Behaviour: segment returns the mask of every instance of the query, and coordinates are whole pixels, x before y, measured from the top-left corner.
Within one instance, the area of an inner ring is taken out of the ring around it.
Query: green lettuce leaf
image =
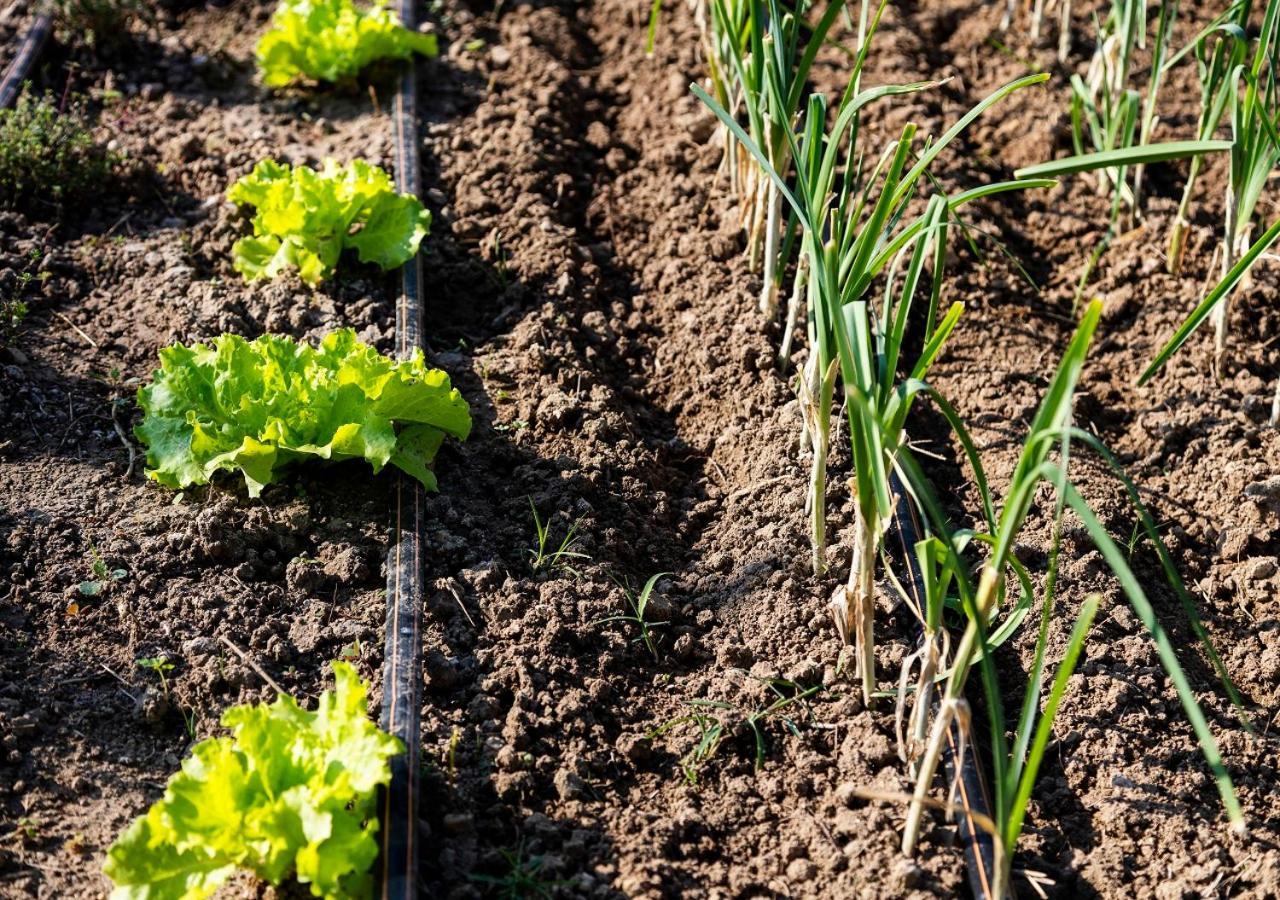
[[[134,432],[147,449],[147,475],[157,482],[175,488],[207,483],[218,470],[238,471],[244,479],[250,496],[255,497],[291,462],[310,458],[334,461],[363,458],[378,472],[390,462],[434,491],[437,482],[429,467],[446,434],[464,440],[472,428],[469,407],[442,370],[428,368],[420,350],[407,360],[395,361],[360,342],[349,328],[327,334],[317,347],[282,336],[264,335],[250,342],[236,335],[220,335],[210,344],[176,345],[160,350],[160,367],[137,395],[144,416]]]
[[[367,716],[367,688],[350,664],[334,662],[335,689],[322,695],[316,712],[305,711],[290,697],[281,695],[273,704],[232,707],[221,720],[233,735],[199,742],[167,785],[163,798],[133,822],[109,849],[104,870],[115,886],[111,900],[204,900],[239,869],[246,869],[275,886],[291,875],[310,887],[313,896],[335,900],[370,896],[371,881],[367,874],[377,855],[375,791],[390,781],[389,759],[405,750],[400,739],[381,731]]]
[[[410,260],[429,231],[431,215],[414,196],[398,194],[388,173],[361,159],[344,166],[328,158],[320,171],[264,160],[228,190],[227,197],[233,204],[254,206],[253,235],[240,238],[233,247],[233,266],[248,280],[272,278],[295,269],[304,282],[315,285],[332,274],[344,249],[356,249],[361,261],[392,270]]]
[[[397,17],[380,1],[363,10],[349,0],[281,0],[273,16],[272,25],[259,41],[256,54],[264,83],[271,87],[283,87],[303,77],[318,81],[335,82],[352,78],[372,62],[384,59],[405,59],[416,53],[434,57],[438,50],[436,35],[417,33],[404,28]]]

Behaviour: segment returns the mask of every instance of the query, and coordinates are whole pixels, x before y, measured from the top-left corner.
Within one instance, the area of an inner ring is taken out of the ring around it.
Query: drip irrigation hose
[[[972,739],[962,758],[958,778],[955,770],[959,731],[954,723],[948,731],[944,762],[948,783],[955,783],[959,806],[964,810],[958,829],[965,856],[967,875],[971,893],[975,900],[1005,900],[993,894],[995,870],[994,847],[992,835],[978,825],[972,813],[992,818],[987,781]],[[908,573],[904,587],[910,591],[918,609],[925,609],[923,579],[914,549],[922,531],[916,509],[896,472],[891,474],[891,489],[897,498],[893,519],[886,542],[887,552],[901,564],[899,570]]]
[[[0,82],[0,108],[6,108],[15,101],[34,64],[47,40],[52,29],[52,15],[46,10],[39,13],[26,32],[17,54],[6,69]]]
[[[423,598],[424,495],[420,482],[399,472],[394,492],[393,535],[387,559],[387,594],[381,727],[402,740],[408,751],[392,760],[392,778],[382,797],[380,896],[383,900],[409,900],[417,894],[417,814],[421,701],[421,613]],[[396,95],[393,113],[397,191],[419,196],[420,169],[418,147],[416,65],[411,59],[406,65]],[[396,308],[395,354],[403,360],[422,346],[421,261],[416,255],[401,268],[401,286]],[[417,26],[415,0],[399,0],[399,15],[404,26],[413,31]]]

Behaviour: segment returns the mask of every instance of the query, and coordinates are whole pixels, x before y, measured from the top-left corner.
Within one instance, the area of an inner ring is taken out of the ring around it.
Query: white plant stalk
[[[806,511],[810,518],[810,532],[814,574],[819,577],[826,572],[826,477],[830,438],[831,402],[839,363],[834,360],[823,377],[819,377],[819,364],[816,354],[811,356],[797,385],[799,405],[813,456],[810,473],[809,489],[806,499]]]
[[[978,642],[978,629],[976,623],[969,622],[954,657],[954,663],[925,754],[921,759],[917,774],[912,803],[909,809],[903,836],[902,849],[905,854],[911,854],[917,841],[926,797],[933,783],[952,719],[962,710],[966,716],[960,729],[962,734],[967,733],[968,723],[967,717],[968,707],[962,695],[969,668],[974,660]],[[988,617],[998,595],[1001,580],[996,570],[989,566],[984,566],[975,602],[976,613],[984,619]],[[961,770],[958,760],[955,771]]]
[[[1070,53],[1071,37],[1071,0],[1060,0],[1059,42],[1058,49],[1058,59],[1059,63],[1065,63]]]
[[[934,780],[948,740],[950,730],[954,722],[961,737],[961,749],[957,756],[955,767],[958,779],[962,763],[963,744],[970,727],[970,712],[968,704],[963,698],[947,698],[940,703],[925,753],[921,759],[915,786],[905,822],[901,847],[904,855],[913,855],[918,839],[929,791]],[[950,792],[954,792],[954,784]]]
[[[773,181],[769,180],[766,200],[767,208],[764,230],[762,287],[760,301],[760,310],[767,321],[771,321],[776,317],[778,309],[777,259],[779,253],[778,240],[780,231],[779,222],[782,204],[782,197]]]
[[[855,647],[856,675],[861,681],[864,703],[869,705],[876,688],[875,673],[875,639],[874,635],[875,583],[874,575],[878,537],[875,523],[867,522],[860,505],[855,504],[854,536],[849,584],[835,589],[829,604],[837,630],[845,643],[853,643]]]
[[[808,257],[802,254],[797,264],[795,277],[788,303],[786,320],[778,357],[778,363],[780,367],[785,367],[791,355],[795,331],[798,324],[799,312],[803,296],[807,288],[808,268]]]
[[[1226,213],[1223,246],[1222,274],[1224,279],[1238,261],[1248,250],[1251,243],[1252,228],[1248,225],[1238,231],[1234,192],[1229,187],[1226,193]],[[1211,318],[1214,328],[1214,367],[1216,375],[1221,376],[1221,367],[1226,353],[1230,306],[1234,293],[1248,285],[1248,272],[1237,286],[1226,294],[1212,310]]]
[[[910,776],[915,777],[918,770],[918,762],[924,752],[928,734],[930,712],[936,691],[935,682],[939,672],[944,670],[948,653],[949,636],[945,630],[939,632],[926,629],[921,638],[920,646],[902,664],[895,715],[895,727],[900,759],[906,764]],[[914,697],[907,713],[911,674],[918,665],[920,670],[914,681]]]

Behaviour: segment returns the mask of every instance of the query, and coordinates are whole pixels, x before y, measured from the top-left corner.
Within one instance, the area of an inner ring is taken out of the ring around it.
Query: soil
[[[716,174],[720,153],[711,119],[686,90],[702,71],[695,23],[683,3],[665,9],[654,55],[643,52],[647,5],[613,0],[474,5],[446,0],[429,17],[443,37],[441,58],[420,64],[425,200],[437,217],[426,246],[428,350],[473,404],[476,432],[439,458],[440,493],[429,499],[422,889],[425,896],[834,897],[954,896],[967,890],[952,827],[935,817],[915,861],[899,855],[900,806],[858,799],[854,789],[906,790],[889,701],[864,709],[824,605],[847,564],[847,451],[836,446],[830,577],[811,576],[802,504],[808,463],[795,446],[799,416],[789,377],[773,366],[779,328],[761,320],[733,209]],[[184,719],[206,737],[224,707],[271,693],[237,650],[301,697],[323,690],[327,661],[343,655],[378,679],[390,481],[353,465],[301,470],[254,502],[231,480],[177,495],[146,482],[127,442],[132,393],[164,344],[232,331],[312,337],[344,324],[383,350],[392,346],[392,281],[356,265],[318,292],[295,283],[243,285],[228,264],[244,220],[219,195],[263,155],[298,161],[359,155],[390,168],[389,81],[364,90],[269,94],[253,83],[251,49],[268,4],[177,12],[136,36],[143,51],[76,69],[76,91],[120,91],[122,100],[100,103],[99,131],[129,157],[132,175],[81,215],[35,208],[1,216],[0,289],[26,291],[32,309],[0,367],[0,547],[8,582],[0,613],[0,895],[101,896],[103,849],[158,793],[190,743]],[[1210,778],[1149,641],[1077,522],[1067,521],[1058,604],[1065,612],[1099,592],[1104,608],[1064,701],[1031,808],[1017,863],[1055,897],[1275,896],[1280,890],[1277,748],[1270,734],[1280,681],[1276,628],[1280,437],[1265,425],[1277,366],[1274,264],[1264,264],[1236,307],[1224,377],[1212,377],[1210,337],[1198,335],[1148,388],[1135,378],[1211,279],[1224,176],[1216,163],[1204,178],[1183,276],[1166,276],[1161,253],[1184,173],[1175,166],[1149,172],[1146,217],[1106,253],[1088,292],[1104,300],[1104,320],[1081,383],[1076,420],[1109,443],[1140,486],[1254,719],[1257,735],[1242,728],[1147,549],[1132,557],[1217,733],[1252,829],[1247,839],[1230,837]],[[968,308],[932,379],[970,421],[1000,496],[1050,372],[1072,331],[1075,279],[1106,225],[1108,202],[1083,175],[1045,192],[1009,195],[967,213],[985,254],[956,245],[945,293]],[[1020,20],[1002,35],[1000,6],[938,0],[889,10],[866,84],[951,75],[945,86],[869,114],[868,139],[882,143],[909,119],[934,134],[993,89],[1037,65],[1055,74],[1048,87],[1019,92],[973,126],[933,167],[949,189],[995,180],[1069,146],[1066,87],[1053,29],[1033,47]],[[1103,467],[1080,454],[1072,466],[1079,488],[1122,543],[1133,530],[1122,492]],[[912,432],[933,453],[957,520],[976,516],[955,449],[923,408]],[[884,686],[914,642],[911,617],[883,595],[878,624]],[[1199,93],[1185,66],[1167,85],[1161,127],[1167,138],[1193,129]],[[1019,689],[1035,636],[1027,628],[1002,657],[1001,676]],[[1042,509],[1019,548],[1041,573],[1051,533]],[[661,572],[648,607],[651,646],[628,616],[628,597]],[[81,595],[95,556],[127,574],[93,598]],[[692,765],[698,715],[727,734],[710,758]],[[537,559],[531,503],[549,527],[549,553],[572,531],[571,555]],[[175,663],[166,691],[136,659],[164,655]],[[1188,3],[1178,30],[1183,41],[1215,11]],[[836,51],[816,69],[819,88],[843,87]],[[1056,660],[1072,616],[1063,614],[1049,645]],[[1069,66],[1083,69],[1090,49],[1078,41]],[[1032,289],[992,235],[1040,286]],[[1092,9],[1074,11],[1083,36]]]

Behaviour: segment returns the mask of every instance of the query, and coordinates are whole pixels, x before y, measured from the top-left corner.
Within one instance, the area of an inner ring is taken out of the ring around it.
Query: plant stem
[[[926,800],[937,771],[953,721],[962,717],[967,710],[967,703],[962,699],[945,699],[940,704],[926,751],[920,762],[920,767],[905,821],[901,847],[904,855],[912,856],[919,834]]]
[[[1168,247],[1167,270],[1170,274],[1177,275],[1181,270],[1185,249],[1187,231],[1190,225],[1188,215],[1194,188],[1202,163],[1202,156],[1194,156],[1191,160],[1188,176],[1172,227]]]
[[[810,482],[810,507],[814,576],[820,576],[826,572],[825,550],[826,546],[825,514],[826,506],[826,477],[830,438],[831,417],[836,369],[834,363],[825,378],[820,375],[820,367],[815,356],[812,368],[816,380],[817,396],[816,415],[811,426],[811,437],[814,453]]]
[[[869,705],[876,688],[875,670],[874,603],[874,572],[877,542],[875,532],[859,504],[855,512],[855,530],[849,589],[852,594],[856,654],[862,685],[864,705]]]
[[[1060,12],[1058,58],[1060,63],[1065,63],[1070,52],[1071,34],[1071,0],[1060,0]]]
[[[775,184],[770,178],[768,182],[767,209],[764,235],[762,289],[760,300],[760,309],[767,321],[774,319],[778,308],[778,286],[776,278],[777,257],[778,255],[779,219],[781,211],[782,197]]]
[[[1220,376],[1221,364],[1225,354],[1227,337],[1226,335],[1231,297],[1234,291],[1229,291],[1213,309],[1211,316],[1215,331],[1214,344],[1214,373]],[[1235,197],[1231,185],[1226,192],[1226,209],[1222,269],[1224,279],[1234,265],[1237,254],[1237,246]]]
[[[808,273],[808,259],[807,255],[801,255],[797,265],[793,287],[789,299],[785,327],[778,357],[778,366],[784,369],[791,355],[794,333],[797,325],[802,296],[806,290]]]

